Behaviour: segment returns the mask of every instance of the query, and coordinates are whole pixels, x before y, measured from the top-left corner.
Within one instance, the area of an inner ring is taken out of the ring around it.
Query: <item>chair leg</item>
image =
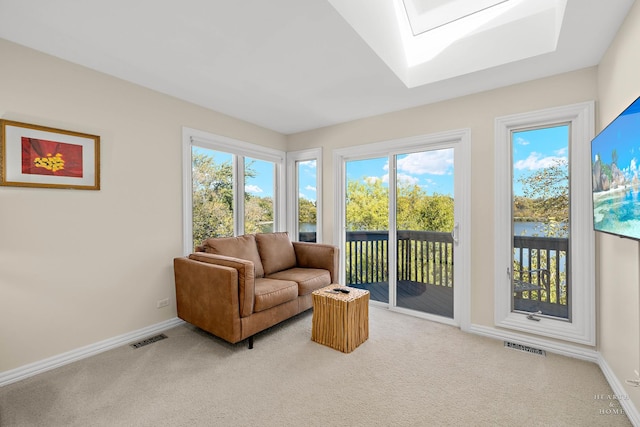
[[[252,336],[251,335],[248,339],[248,349],[253,349],[254,337]]]

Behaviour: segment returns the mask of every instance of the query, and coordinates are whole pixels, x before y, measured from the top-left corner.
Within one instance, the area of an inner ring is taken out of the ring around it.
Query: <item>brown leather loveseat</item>
[[[311,293],[315,290],[337,282],[339,262],[338,248],[332,245],[313,243],[291,242],[286,232],[253,234],[226,238],[209,238],[190,255],[174,259],[174,269],[178,317],[231,343],[249,339],[249,348],[253,347],[253,335],[312,307]]]

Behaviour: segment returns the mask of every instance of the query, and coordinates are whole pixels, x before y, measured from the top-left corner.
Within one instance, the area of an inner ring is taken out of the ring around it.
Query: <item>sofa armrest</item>
[[[298,267],[325,269],[330,272],[332,283],[337,283],[339,276],[339,250],[337,246],[326,244],[306,242],[292,242],[294,247]]]
[[[174,259],[174,265],[176,296],[178,317],[198,327],[230,342],[234,343],[242,340],[242,333],[241,320],[239,315],[238,286],[238,271],[234,268],[201,262],[184,257]]]
[[[239,313],[240,317],[249,317],[253,312],[255,296],[255,270],[253,262],[239,258],[207,253],[199,252],[190,254],[188,258],[193,260],[210,264],[234,268],[238,273],[238,283]]]

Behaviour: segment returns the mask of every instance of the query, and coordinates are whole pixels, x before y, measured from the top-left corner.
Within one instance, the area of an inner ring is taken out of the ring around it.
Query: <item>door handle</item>
[[[451,234],[453,240],[456,245],[459,243],[459,235],[458,237],[459,229],[459,223],[456,223],[454,226],[452,231]]]

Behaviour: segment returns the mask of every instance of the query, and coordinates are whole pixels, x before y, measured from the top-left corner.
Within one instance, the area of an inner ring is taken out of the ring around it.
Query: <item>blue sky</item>
[[[317,200],[317,192],[316,183],[317,175],[316,160],[304,161],[298,162],[298,176],[299,186],[298,190],[300,198],[304,198],[308,200],[315,201]]]
[[[568,125],[513,133],[513,160],[514,194],[522,195],[522,186],[517,180],[521,177],[532,174],[538,169],[550,166],[556,162],[568,160]],[[417,184],[428,194],[439,193],[454,196],[454,170],[453,149],[435,150],[399,155],[397,159],[398,179],[411,184]],[[245,163],[253,162],[251,166],[257,173],[255,178],[246,178],[245,191],[258,197],[272,197],[274,193],[274,165],[270,162],[248,158]],[[388,157],[377,158],[347,162],[347,179],[364,180],[381,180],[386,184],[389,179]],[[298,162],[299,186],[298,190],[299,196],[313,201],[317,200],[316,181],[316,168],[315,161]],[[618,148],[619,167],[636,168],[635,153],[640,152],[640,140],[637,147]],[[194,151],[214,155],[217,162],[231,162],[230,154],[194,147]],[[603,141],[602,158],[607,164],[611,161],[610,137]],[[618,135],[624,135],[627,124],[623,122],[614,129]],[[640,113],[629,116],[636,122],[631,124],[637,127],[640,120]]]
[[[247,157],[245,160],[245,166],[250,166],[252,170],[256,172],[256,177],[246,177],[245,188],[246,192],[259,197],[273,197],[274,193],[274,163]],[[299,196],[312,201],[317,201],[316,176],[316,160],[311,161],[304,161],[298,162],[299,184]],[[212,156],[217,164],[233,162],[231,154],[195,146],[192,148],[194,153],[200,153]]]
[[[252,168],[257,173],[255,178],[246,178],[245,191],[256,196],[263,197],[272,197],[274,190],[274,164],[270,162],[247,158],[245,162],[253,161]],[[313,201],[317,201],[316,176],[316,160],[312,161],[304,161],[298,162],[299,197]]]
[[[522,177],[530,175],[540,169],[552,166],[559,161],[568,162],[568,149],[569,125],[564,125],[555,127],[536,129],[526,131],[514,132],[512,137],[513,173],[513,187],[514,195],[523,195],[522,186],[518,180]]]
[[[609,125],[594,139],[592,149],[592,161],[596,161],[596,156],[600,155],[600,160],[606,164],[611,164],[613,149],[616,149],[618,157],[617,165],[624,173],[629,181],[637,173],[638,161],[638,156],[640,153],[640,135],[638,131],[640,128],[640,98],[631,105],[615,120]]]
[[[428,194],[438,193],[454,196],[454,174],[453,149],[442,149],[429,151],[399,155],[397,159],[397,180],[418,185]],[[388,185],[389,177],[388,157],[370,159],[347,162],[347,180],[379,180]]]
[[[248,177],[245,178],[245,192],[249,193],[255,196],[262,197],[273,197],[274,191],[274,181],[275,177],[274,170],[274,163],[250,158],[245,158],[245,167],[250,166],[252,170],[256,172],[256,176],[254,178]]]

